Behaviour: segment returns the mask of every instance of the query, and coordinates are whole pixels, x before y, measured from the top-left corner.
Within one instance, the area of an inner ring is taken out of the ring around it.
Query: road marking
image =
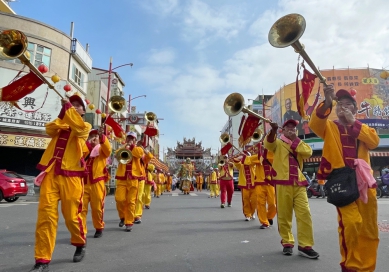
[[[178,193],[172,193],[172,196],[178,196]]]
[[[25,206],[31,204],[36,204],[40,202],[25,202],[23,203],[0,203],[0,208],[4,207],[19,206]]]
[[[197,196],[197,194],[193,193],[189,193],[189,195],[193,196]]]

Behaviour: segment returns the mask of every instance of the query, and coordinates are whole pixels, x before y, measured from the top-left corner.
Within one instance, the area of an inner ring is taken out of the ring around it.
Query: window
[[[30,43],[29,41],[27,50],[30,54],[30,62],[36,67],[43,63],[44,64],[49,68],[50,67],[51,55],[51,49],[38,44]],[[19,59],[12,59],[14,60],[10,60],[10,62],[17,63],[21,63]]]
[[[74,82],[82,88],[83,88],[84,82],[84,75],[73,63],[73,69],[72,78]]]

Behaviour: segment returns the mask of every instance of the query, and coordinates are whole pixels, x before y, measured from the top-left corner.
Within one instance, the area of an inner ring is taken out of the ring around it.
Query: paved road
[[[106,203],[106,229],[101,239],[93,239],[94,229],[88,235],[88,245],[86,257],[81,263],[72,263],[72,258],[75,248],[69,244],[69,234],[60,216],[56,247],[51,265],[51,271],[77,272],[90,271],[163,271],[179,272],[200,271],[234,272],[239,271],[296,271],[339,271],[339,253],[337,235],[336,210],[323,199],[310,199],[316,243],[314,247],[320,254],[319,260],[312,260],[301,257],[295,253],[291,257],[282,255],[279,235],[276,227],[260,230],[258,221],[245,222],[241,209],[241,192],[234,192],[233,207],[220,209],[220,199],[210,199],[207,192],[195,192],[188,196],[175,193],[166,193],[158,199],[153,198],[151,210],[145,210],[142,224],[134,226],[133,232],[127,233],[118,227],[118,219],[113,196],[108,196]],[[12,204],[4,202],[0,202],[0,272],[28,271],[34,263],[34,236],[36,217],[37,201],[36,197],[25,197]],[[381,243],[380,244],[377,271],[388,271],[389,232],[380,232]],[[389,198],[379,200],[379,220],[383,231],[389,222]],[[93,228],[89,214],[88,227]]]

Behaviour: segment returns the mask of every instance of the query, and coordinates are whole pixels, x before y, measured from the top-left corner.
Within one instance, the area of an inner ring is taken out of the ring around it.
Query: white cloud
[[[182,8],[182,20],[181,33],[189,44],[193,43],[192,50],[176,51],[175,66],[153,67],[143,67],[137,75],[150,84],[151,89],[159,93],[163,92],[170,110],[174,115],[174,123],[178,125],[177,132],[171,131],[170,137],[163,140],[162,145],[172,147],[184,137],[196,136],[197,140],[202,140],[205,147],[219,145],[218,138],[220,130],[228,119],[222,108],[225,97],[233,91],[242,93],[246,100],[254,98],[260,93],[272,94],[285,84],[294,83],[296,76],[297,55],[291,47],[280,49],[272,47],[267,40],[268,31],[274,22],[282,16],[291,13],[299,13],[305,17],[307,26],[304,34],[300,40],[304,45],[309,56],[320,69],[365,67],[368,65],[375,68],[389,67],[389,60],[386,56],[389,51],[389,29],[386,23],[387,19],[386,0],[363,1],[359,0],[340,1],[336,0],[321,1],[317,0],[280,0],[276,9],[263,10],[255,20],[249,21],[249,12],[232,6],[211,7],[203,2],[196,0]],[[211,42],[219,47],[218,60],[223,59],[216,64],[213,54],[207,50]],[[185,58],[186,63],[179,62],[183,54],[188,55],[192,54],[194,58]],[[231,43],[235,43],[233,47],[225,48]],[[234,52],[227,56],[224,51]]]
[[[174,50],[171,48],[167,48],[169,49],[159,49],[161,50],[154,49],[149,53],[148,60],[149,63],[154,64],[162,65],[169,64],[173,62],[174,62],[176,56]]]
[[[143,8],[149,12],[158,15],[162,16],[166,16],[171,14],[174,13],[179,12],[179,0],[143,0],[139,2],[142,8]]]

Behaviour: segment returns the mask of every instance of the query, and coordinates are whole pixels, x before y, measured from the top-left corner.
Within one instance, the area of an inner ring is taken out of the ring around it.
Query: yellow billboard
[[[46,149],[51,139],[52,138],[48,138],[41,136],[33,136],[18,134],[12,134],[0,133],[0,146],[12,147],[29,148],[42,149]]]
[[[370,122],[375,124],[381,128],[387,128],[389,121],[389,80],[380,78],[381,69],[363,68],[358,69],[341,69],[321,70],[322,75],[326,78],[328,84],[333,84],[336,91],[340,89],[344,89],[348,90],[353,89],[357,90],[356,98],[358,109],[356,118],[364,122]],[[301,118],[297,111],[296,96],[296,84],[294,82],[280,88],[270,100],[266,102],[266,116],[280,124],[289,119],[298,120],[300,123],[298,127],[299,135],[312,133],[308,126],[308,121]],[[316,78],[312,93],[304,107],[305,113],[309,116],[319,103],[323,101],[324,97],[322,86],[319,87],[319,79]],[[336,119],[335,111],[334,110],[329,117],[332,121]]]

